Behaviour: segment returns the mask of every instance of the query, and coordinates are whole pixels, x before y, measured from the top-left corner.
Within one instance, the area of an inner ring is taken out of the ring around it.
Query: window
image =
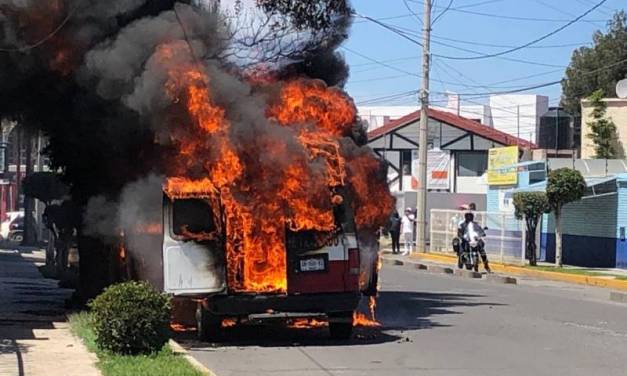
[[[173,202],[172,229],[175,235],[180,236],[185,236],[190,234],[197,234],[210,233],[216,230],[212,210],[210,205],[206,200],[198,199],[185,199],[183,200],[176,200]]]
[[[401,170],[403,175],[411,175],[412,171],[412,154],[411,150],[403,150],[402,153],[401,157],[402,163]]]
[[[475,177],[482,176],[487,169],[488,161],[488,152],[459,152],[456,154],[457,170],[457,175],[461,177]]]

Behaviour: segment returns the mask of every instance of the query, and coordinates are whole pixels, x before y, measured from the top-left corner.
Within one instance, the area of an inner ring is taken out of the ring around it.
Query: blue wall
[[[616,245],[616,267],[620,268],[627,269],[627,242],[625,239],[621,239],[621,228],[623,228],[623,233],[627,232],[627,176],[623,175],[619,175],[617,179],[618,188],[617,209],[617,222]]]
[[[616,238],[608,238],[585,236],[580,236],[564,234],[562,238],[563,246],[563,263],[569,265],[587,267],[592,267],[615,268],[617,263]],[[549,234],[543,233],[541,237],[542,241],[543,253],[545,261],[550,262],[555,262],[555,234]]]
[[[563,264],[588,267],[622,268],[627,269],[627,241],[621,240],[621,227],[627,227],[627,181],[618,176],[617,181],[618,186],[617,194],[585,199],[565,206],[563,210],[562,226],[563,238]],[[541,258],[548,262],[555,262],[555,254],[554,216],[550,214],[543,217],[541,241]]]

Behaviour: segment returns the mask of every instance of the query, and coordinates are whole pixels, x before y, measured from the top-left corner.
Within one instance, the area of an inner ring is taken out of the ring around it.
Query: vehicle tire
[[[346,312],[337,314],[329,315],[329,327],[330,335],[332,339],[343,340],[347,340],[351,338],[353,327],[353,312]]]
[[[222,321],[221,317],[213,314],[206,310],[202,305],[203,304],[198,304],[196,311],[197,333],[198,339],[203,340],[215,341],[221,337],[222,331],[222,326],[221,328]]]
[[[20,244],[23,240],[23,233],[21,232],[17,232],[11,235],[10,236],[10,240],[13,242],[20,242]]]

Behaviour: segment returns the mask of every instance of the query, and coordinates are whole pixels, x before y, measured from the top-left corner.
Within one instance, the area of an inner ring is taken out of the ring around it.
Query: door
[[[190,295],[216,293],[226,291],[224,248],[217,233],[218,229],[214,222],[214,217],[211,206],[207,200],[195,198],[191,198],[171,200],[165,196],[164,201],[163,261],[164,271],[164,291],[176,295]]]

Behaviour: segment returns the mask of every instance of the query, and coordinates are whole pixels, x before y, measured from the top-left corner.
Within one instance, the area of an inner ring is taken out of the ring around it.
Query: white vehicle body
[[[20,211],[12,211],[6,213],[7,219],[3,221],[0,225],[0,235],[1,239],[8,239],[10,231],[10,224],[16,219],[22,217],[24,217],[24,212]]]

